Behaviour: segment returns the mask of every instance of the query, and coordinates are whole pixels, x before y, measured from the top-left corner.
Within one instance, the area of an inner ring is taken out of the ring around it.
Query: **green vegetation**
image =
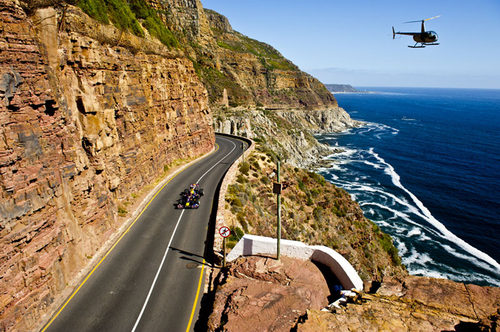
[[[239,53],[250,53],[258,57],[266,68],[271,70],[275,69],[297,71],[298,69],[294,64],[286,59],[275,49],[271,46],[267,44],[248,37],[242,34],[235,32],[237,39],[233,40],[223,40],[219,39],[217,42],[218,46]]]
[[[397,248],[393,245],[392,239],[388,234],[380,232],[379,235],[379,241],[382,247],[390,256],[394,264],[399,265],[401,264],[401,259],[398,252]]]
[[[239,166],[239,170],[243,175],[248,176],[248,173],[250,169],[250,164],[247,162],[242,162]]]
[[[171,31],[167,29],[154,9],[149,6],[144,0],[129,0],[130,7],[135,14],[138,19],[142,19],[144,27],[147,29],[151,36],[155,37],[159,40],[165,45],[169,47],[173,47],[178,48],[180,45],[178,41]]]
[[[144,33],[134,14],[125,0],[78,0],[77,5],[90,16],[99,21],[106,24],[110,22],[114,24],[119,30],[128,31],[138,36],[143,37]]]
[[[124,207],[120,205],[119,207],[118,205],[118,215],[122,217],[126,215],[128,212],[125,207]]]
[[[283,239],[298,240],[310,244],[321,244],[335,249],[350,261],[363,279],[380,279],[384,275],[398,275],[406,273],[390,236],[382,232],[377,225],[365,218],[359,206],[352,200],[347,192],[334,186],[318,174],[282,163],[281,176],[289,185],[282,193],[281,199],[282,207],[282,235]],[[244,233],[274,237],[276,232],[276,200],[272,190],[272,180],[267,176],[275,170],[274,158],[276,154],[268,148],[265,138],[259,138],[255,151],[248,157],[246,165],[240,164],[240,173],[236,175],[236,182],[229,186],[225,199],[231,215],[232,228],[240,227]],[[243,172],[252,174],[246,177]]]
[[[130,32],[140,37],[144,37],[144,32],[138,20],[142,20],[144,26],[152,36],[156,38],[170,48],[176,48],[180,46],[179,42],[174,35],[163,23],[154,9],[150,7],[148,3],[144,0],[78,0],[77,5],[86,13],[93,18],[105,24],[112,23],[121,30]]]
[[[232,231],[230,236],[227,239],[226,246],[230,249],[234,248],[234,247],[244,235],[244,233],[242,229],[238,227],[234,227],[231,231]]]
[[[211,103],[218,101],[218,98],[223,95],[223,90],[226,89],[228,94],[230,97],[228,106],[235,107],[249,98],[248,92],[245,90],[231,78],[220,71],[212,67],[208,64],[210,60],[202,56],[198,58],[198,62],[191,58],[196,72],[203,82],[209,93],[209,99]]]
[[[108,24],[109,22],[109,18],[107,14],[108,10],[106,4],[104,0],[78,0],[77,4],[83,11],[91,17],[103,23]]]

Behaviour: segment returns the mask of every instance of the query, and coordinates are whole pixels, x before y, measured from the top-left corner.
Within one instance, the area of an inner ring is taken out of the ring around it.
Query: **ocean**
[[[443,278],[482,285],[500,286],[500,171],[500,90],[417,88],[376,88],[364,87],[358,89],[372,92],[335,94],[339,103],[354,119],[366,122],[365,126],[336,134],[319,135],[318,140],[342,151],[329,156],[333,166],[319,170],[327,180],[344,189],[359,203],[366,217],[378,224],[382,230],[391,235],[410,274]]]

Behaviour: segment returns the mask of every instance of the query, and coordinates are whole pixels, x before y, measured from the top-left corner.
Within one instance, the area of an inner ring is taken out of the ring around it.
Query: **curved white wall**
[[[298,241],[285,240],[281,240],[281,246],[280,253],[285,256],[318,262],[328,266],[341,283],[344,289],[355,289],[359,291],[363,290],[363,282],[351,264],[342,256],[333,249],[323,246],[310,246]],[[255,255],[259,254],[276,255],[276,239],[272,238],[245,234],[228,255],[227,260],[228,262],[236,259],[241,256]]]

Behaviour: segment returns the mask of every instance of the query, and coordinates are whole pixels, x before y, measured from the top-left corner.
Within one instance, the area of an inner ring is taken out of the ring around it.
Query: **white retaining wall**
[[[359,291],[363,291],[363,282],[351,264],[341,255],[334,250],[324,246],[310,246],[298,241],[284,240],[280,241],[281,246],[280,253],[285,256],[322,263],[330,268],[341,283],[344,289],[355,289]],[[276,255],[277,244],[277,240],[273,238],[245,234],[227,256],[227,262],[232,261],[241,256],[245,256],[262,254],[269,255]]]

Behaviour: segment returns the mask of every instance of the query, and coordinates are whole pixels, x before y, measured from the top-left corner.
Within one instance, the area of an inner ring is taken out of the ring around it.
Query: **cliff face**
[[[162,174],[165,167],[176,160],[191,158],[210,151],[215,145],[207,93],[189,60],[168,49],[156,41],[143,39],[121,32],[110,25],[101,25],[89,18],[78,9],[71,7],[64,14],[51,8],[41,9],[28,18],[16,0],[0,0],[1,25],[0,30],[0,143],[0,328],[32,329],[46,309],[123,221],[118,215],[119,207],[145,185]]]
[[[211,103],[215,105],[227,103],[231,106],[259,106],[268,108],[287,109],[291,108],[308,109],[325,109],[337,106],[337,102],[331,93],[316,79],[300,70],[271,46],[253,39],[233,30],[227,18],[211,10],[204,10],[200,0],[181,1],[177,0],[170,1],[148,0],[161,14],[164,21],[172,31],[176,31],[178,38],[182,40],[186,51],[196,64],[196,69],[208,90]]]

